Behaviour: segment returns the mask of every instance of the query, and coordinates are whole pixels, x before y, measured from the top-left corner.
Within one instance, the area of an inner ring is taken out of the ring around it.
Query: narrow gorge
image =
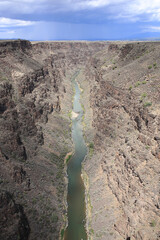
[[[0,240],[7,240],[82,240],[160,240],[160,120],[160,85],[159,81],[160,67],[160,42],[93,42],[79,41],[71,42],[30,42],[26,40],[0,41],[0,166]]]
[[[87,240],[87,233],[85,227],[86,216],[85,215],[86,210],[85,203],[85,190],[83,181],[81,177],[81,163],[85,158],[87,154],[87,148],[84,141],[83,134],[82,122],[83,112],[82,107],[80,101],[81,91],[76,80],[77,73],[72,81],[73,81],[73,88],[75,92],[73,103],[72,122],[72,137],[74,145],[74,155],[68,161],[67,167],[68,181],[68,193],[67,197],[68,207],[68,225],[66,230],[64,239],[67,240],[77,239],[78,240]]]

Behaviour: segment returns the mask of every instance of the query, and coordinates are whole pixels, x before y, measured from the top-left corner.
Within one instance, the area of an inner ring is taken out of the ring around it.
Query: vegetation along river
[[[75,148],[75,152],[68,164],[67,172],[68,176],[68,194],[67,198],[68,206],[68,226],[65,232],[64,240],[87,240],[87,235],[85,227],[85,217],[86,219],[85,212],[85,189],[84,184],[81,177],[81,164],[85,157],[87,153],[87,148],[84,141],[83,134],[83,130],[81,122],[82,121],[83,111],[80,101],[81,91],[74,77],[73,81],[73,85],[75,90],[73,105],[73,111],[79,115],[72,117],[72,135],[73,141]]]

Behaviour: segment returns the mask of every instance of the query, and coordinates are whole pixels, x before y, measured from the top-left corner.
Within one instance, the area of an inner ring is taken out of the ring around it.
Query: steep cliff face
[[[0,238],[9,240],[10,239],[21,239],[27,240],[29,235],[30,231],[29,225],[26,217],[23,211],[23,207],[21,205],[17,205],[12,198],[12,196],[7,192],[5,192],[1,191],[0,196],[0,214],[1,218],[0,219]]]
[[[159,83],[160,64],[159,60],[160,48],[160,43],[130,43],[128,44],[110,44],[107,49],[99,53],[92,59],[87,67],[86,73],[90,82],[91,89],[90,104],[93,110],[93,130],[95,133],[93,141],[94,143],[94,155],[92,151],[84,165],[85,170],[88,174],[90,186],[89,191],[90,199],[88,204],[91,209],[87,215],[92,214],[91,221],[87,220],[91,239],[118,239],[155,240],[160,238],[160,216],[159,212],[160,196],[159,174],[160,164],[159,151],[159,122],[160,118],[159,105]]]
[[[28,229],[24,238],[18,234],[19,224],[15,224],[13,228],[6,227],[2,229],[2,235],[1,239],[7,239],[3,236],[14,236],[14,239],[33,239],[58,239],[60,230],[65,221],[63,217],[66,211],[65,206],[64,192],[66,188],[65,177],[65,155],[73,150],[71,138],[70,117],[70,112],[72,108],[72,94],[71,77],[87,60],[92,54],[102,49],[106,44],[89,43],[41,42],[32,44],[28,41],[0,41],[0,142],[0,159],[1,163],[0,176],[0,181],[1,189],[7,190],[8,194],[13,194],[12,199],[23,207],[26,220],[28,224]],[[6,215],[8,211],[5,206],[0,215]],[[5,223],[8,224],[8,216]]]
[[[70,112],[72,108],[72,91],[71,80],[74,73],[79,72],[77,79],[84,91],[81,100],[85,109],[85,116],[83,120],[84,128],[89,151],[84,164],[84,177],[86,189],[88,239],[113,240],[130,240],[158,240],[160,236],[160,217],[159,213],[160,201],[159,192],[160,142],[159,129],[160,119],[159,102],[160,98],[159,85],[160,62],[159,58],[160,52],[160,43],[146,42],[135,43],[75,42],[36,42],[32,44],[28,41],[0,41],[0,160],[1,164],[0,173],[1,200],[0,215],[1,239],[49,239],[58,239],[60,231],[66,220],[62,218],[66,213],[64,193],[66,187],[65,178],[65,157],[68,152],[72,152],[73,148],[71,139]]]

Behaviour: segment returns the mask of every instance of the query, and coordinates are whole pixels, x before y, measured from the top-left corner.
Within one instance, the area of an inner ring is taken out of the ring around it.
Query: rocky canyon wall
[[[65,161],[67,153],[74,151],[71,136],[71,115],[73,91],[71,81],[74,74],[79,71],[77,79],[83,91],[81,100],[85,113],[83,124],[86,142],[88,146],[88,155],[83,165],[83,177],[86,188],[87,220],[88,238],[94,240],[160,240],[160,195],[159,175],[160,163],[160,86],[159,78],[160,70],[160,42],[154,42],[69,42],[33,42],[17,40],[15,41],[0,41],[0,179],[0,239],[31,239],[59,239],[61,230],[66,222],[66,165]]]
[[[87,194],[88,218],[87,226],[89,230],[89,238],[94,239],[107,240],[111,239],[140,240],[156,240],[160,239],[160,215],[159,211],[160,197],[159,172],[160,166],[159,149],[159,125],[160,121],[159,102],[159,83],[160,63],[159,59],[160,51],[160,42],[151,43],[142,42],[140,43],[110,43],[106,49],[100,52],[93,57],[87,67],[86,72],[87,79],[90,83],[90,105],[93,111],[93,116],[92,129],[94,133],[94,137],[88,145],[90,150],[87,159],[84,164],[84,169],[88,176],[85,176],[86,186],[89,186]]]
[[[90,56],[103,48],[105,44],[79,42],[75,43],[57,42],[41,42],[33,43],[23,40],[18,40],[14,41],[0,41],[0,160],[1,164],[0,171],[0,187],[1,191],[0,196],[1,201],[0,212],[0,239],[38,239],[59,239],[60,231],[66,222],[65,216],[66,214],[66,200],[64,196],[66,191],[66,167],[65,158],[66,154],[73,151],[70,121],[72,105],[72,98],[73,94],[71,80],[74,73],[86,63]]]

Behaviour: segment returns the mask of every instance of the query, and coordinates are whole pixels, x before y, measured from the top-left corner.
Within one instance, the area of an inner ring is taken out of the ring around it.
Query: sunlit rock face
[[[94,154],[87,159],[85,163],[85,169],[88,174],[90,186],[89,190],[90,198],[90,206],[91,210],[88,212],[90,228],[90,234],[93,239],[118,239],[116,240],[125,239],[159,239],[160,235],[159,228],[160,224],[159,207],[159,169],[160,165],[159,158],[159,122],[160,118],[159,105],[159,83],[160,63],[159,59],[160,43],[138,43],[114,43],[109,44],[107,49],[100,51],[92,61],[88,64],[87,69],[91,69],[87,73],[91,88],[90,103],[93,110],[93,129],[95,133],[93,138],[94,146]]]

